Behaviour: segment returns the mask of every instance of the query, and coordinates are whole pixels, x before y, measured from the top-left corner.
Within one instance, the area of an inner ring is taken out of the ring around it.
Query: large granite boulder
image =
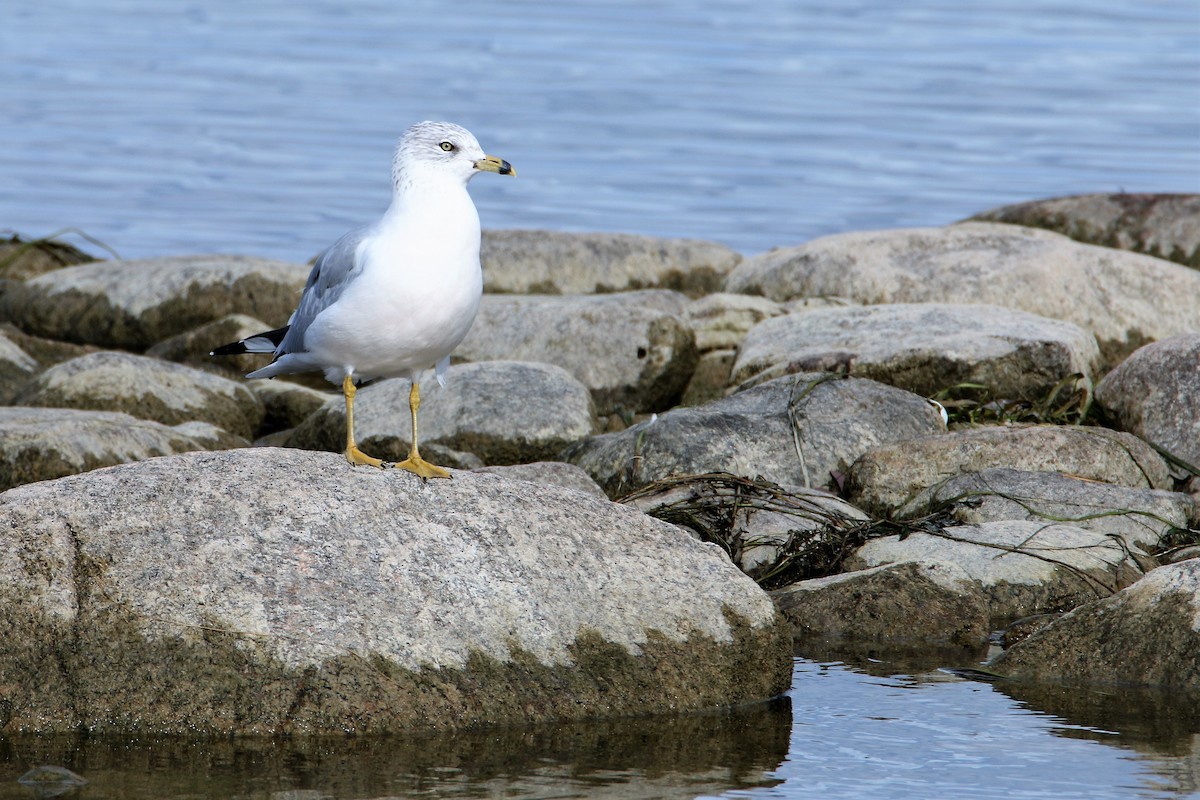
[[[711,293],[719,288],[725,276],[742,258],[739,254],[725,246],[712,242],[690,239],[668,239],[617,233],[581,233],[534,230],[489,230],[482,233],[481,260],[484,270],[485,291],[493,293],[580,294],[616,292],[650,288],[674,289],[694,296]]]
[[[468,473],[428,484],[404,471],[354,468],[337,454],[258,448],[161,458],[11,490],[0,501],[0,675],[0,730],[206,734],[361,733],[574,719],[730,706],[778,695],[791,684],[790,639],[769,598],[719,551],[639,512],[572,490]]]
[[[1197,514],[1196,501],[1187,493],[1145,488],[1134,488],[1068,476],[1060,472],[1028,471],[997,467],[953,476],[925,490],[894,512],[896,519],[914,519],[938,513],[948,514],[957,522],[967,524],[1007,520],[1025,520],[1063,523],[1117,537],[1135,552],[1154,553],[1175,533],[1187,529]]]
[[[1071,322],[1095,335],[1107,364],[1113,364],[1145,342],[1200,329],[1200,305],[1192,301],[1200,292],[1200,272],[1150,256],[1079,243],[1054,232],[997,223],[965,223],[947,227],[863,232],[827,236],[796,247],[777,249],[742,262],[727,278],[725,290],[763,295],[780,303],[797,297],[832,296],[867,304],[936,302],[996,305],[1023,310],[1043,317]]]
[[[551,459],[567,445],[592,433],[597,424],[588,390],[565,370],[553,365],[533,362],[490,361],[452,366],[444,388],[429,380],[423,390],[419,418],[419,443],[423,455],[435,462],[468,467],[490,464],[511,464]],[[355,403],[356,440],[363,451],[383,460],[400,461],[408,455],[411,439],[408,380],[394,379],[376,382],[359,390]],[[345,449],[345,406],[342,396],[333,397],[301,423],[287,441],[287,446],[341,452]]]
[[[186,431],[121,413],[54,408],[9,407],[0,407],[0,491],[31,482],[48,480],[108,466],[160,456],[208,448]]]
[[[949,561],[916,560],[899,562],[828,576],[800,581],[771,591],[771,596],[791,626],[799,648],[814,640],[841,646],[848,642],[912,646],[951,645],[976,648],[986,640],[992,627],[989,604],[978,582],[963,568]]]
[[[647,291],[595,296],[484,296],[473,327],[455,353],[455,358],[470,361],[507,360],[543,362],[564,368],[590,389],[601,417],[621,410],[630,414],[668,409],[683,392],[697,360],[693,331],[679,316],[688,299],[677,292]]]
[[[891,516],[922,493],[956,476],[997,468],[1009,468],[1031,472],[1059,472],[1078,478],[1136,488],[1169,489],[1173,487],[1165,461],[1147,444],[1131,434],[1094,427],[1045,425],[1015,425],[972,428],[877,446],[864,453],[850,468],[846,489],[847,500],[878,516]]]
[[[1081,242],[1143,253],[1196,268],[1200,267],[1200,194],[1157,194],[1117,193],[1079,195],[1030,201],[1001,207],[973,216],[971,220],[1007,223],[1056,231]]]
[[[237,256],[188,256],[129,261],[103,262],[63,268],[23,282],[11,284],[0,297],[0,316],[32,334],[109,347],[143,350],[167,338],[233,313],[246,314],[279,326],[285,323],[299,300],[309,269],[305,266],[264,259]]]
[[[114,411],[171,425],[192,421],[208,422],[243,438],[252,438],[263,418],[263,405],[244,383],[178,364],[121,352],[102,351],[79,357],[52,367],[31,380],[13,401],[18,405]]]
[[[1200,465],[1200,332],[1168,338],[1140,348],[1104,377],[1096,388],[1096,400],[1120,429],[1134,434],[1193,466]]]
[[[1081,606],[1039,630],[1008,650],[991,667],[996,671],[1022,680],[1091,685],[1167,687],[1192,691],[1200,690],[1200,632],[1197,621],[1200,616],[1200,558],[1157,568],[1117,594]]]
[[[1067,525],[1035,521],[1010,520],[948,527],[928,532],[917,530],[902,535],[871,539],[844,563],[849,571],[893,564],[948,564],[956,574],[960,569],[986,599],[990,619],[1006,621],[1038,613],[1066,611],[1084,602],[1109,595],[1140,578],[1143,570],[1121,542],[1102,533]]]
[[[843,360],[850,372],[927,396],[963,383],[985,384],[1001,398],[1037,398],[1073,375],[1081,375],[1088,385],[1100,359],[1094,336],[1073,324],[993,305],[929,303],[899,304],[818,309],[769,319],[751,329],[742,342],[730,377],[734,384],[758,377],[774,377],[834,360]]]
[[[804,373],[772,380],[754,388],[695,408],[677,408],[624,430],[590,437],[567,448],[561,458],[581,466],[614,498],[673,475],[724,472],[751,477],[759,476],[782,485],[816,488],[834,485],[833,473],[841,473],[865,451],[878,445],[945,431],[938,411],[922,397],[862,378],[839,378],[826,374]]]

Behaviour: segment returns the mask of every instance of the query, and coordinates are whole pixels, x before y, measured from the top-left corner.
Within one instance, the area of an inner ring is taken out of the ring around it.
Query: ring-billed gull
[[[401,467],[423,478],[450,477],[449,472],[422,459],[418,449],[419,378],[432,366],[442,384],[450,353],[464,339],[476,316],[482,291],[479,216],[466,188],[469,180],[481,171],[516,175],[509,162],[485,154],[472,134],[456,124],[425,121],[410,127],[399,140],[392,165],[393,199],[382,219],[344,235],[321,255],[311,271],[298,306],[286,326],[216,348],[211,354],[274,353],[272,364],[247,374],[247,378],[268,378],[287,373],[322,371],[328,381],[342,386],[346,409],[346,457],[352,464]],[[394,465],[364,454],[355,443],[353,408],[358,383],[385,377],[406,377],[411,383],[409,402],[413,426],[409,458]]]

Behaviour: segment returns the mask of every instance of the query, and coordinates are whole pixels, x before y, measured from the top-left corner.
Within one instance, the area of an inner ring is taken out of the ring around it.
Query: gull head
[[[425,121],[411,126],[402,136],[396,149],[392,170],[394,183],[399,187],[403,184],[431,179],[448,179],[457,180],[464,184],[481,171],[515,176],[516,172],[507,161],[485,154],[475,137],[463,127],[447,122]]]

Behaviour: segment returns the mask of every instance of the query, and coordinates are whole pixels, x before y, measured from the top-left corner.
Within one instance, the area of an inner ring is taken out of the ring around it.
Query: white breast
[[[447,355],[463,340],[475,317],[482,292],[482,275],[479,262],[480,229],[478,215],[464,187],[450,186],[439,192],[423,191],[421,208],[403,207],[403,198],[398,198],[373,234],[362,241],[357,256],[363,270],[336,302],[317,317],[305,334],[305,347],[323,363],[337,364],[365,379],[376,377],[413,377]]]

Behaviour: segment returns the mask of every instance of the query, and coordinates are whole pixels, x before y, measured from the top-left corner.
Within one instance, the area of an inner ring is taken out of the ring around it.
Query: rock
[[[7,403],[23,387],[39,368],[38,362],[0,330],[0,403]]]
[[[1130,547],[1145,553],[1153,553],[1168,535],[1179,529],[1187,529],[1196,511],[1196,502],[1185,493],[1123,486],[1075,478],[1056,472],[1036,472],[997,467],[952,477],[922,492],[894,513],[896,519],[911,519],[939,512],[949,513],[956,522],[968,524],[1005,520],[1055,521],[1118,537]]]
[[[633,292],[621,294],[594,296],[484,296],[478,316],[468,336],[455,352],[456,358],[474,362],[507,359],[554,364],[569,371],[590,390],[601,416],[620,410],[629,413],[662,410],[673,405],[687,385],[697,358],[692,330],[673,312],[660,310],[663,305],[677,303],[681,309],[688,302],[681,294],[664,292]]]
[[[742,294],[716,293],[695,300],[684,309],[682,315],[695,332],[697,349],[702,353],[714,350],[736,349],[749,331],[762,321],[788,313],[782,305],[763,297]]]
[[[320,391],[285,380],[256,380],[246,381],[247,386],[253,391],[263,405],[265,411],[262,427],[268,430],[279,430],[297,427],[312,414],[331,402],[344,405],[344,399],[340,392]]]
[[[1164,460],[1145,443],[1131,435],[1102,428],[1046,425],[985,426],[881,445],[866,452],[851,466],[845,494],[849,502],[875,515],[888,516],[922,492],[958,475],[1005,467],[1030,472],[1059,472],[1078,478],[1136,488],[1171,489],[1171,481]]]
[[[0,497],[0,638],[0,671],[9,687],[0,730],[205,734],[386,733],[417,729],[527,723],[729,706],[776,696],[791,684],[790,640],[768,597],[717,551],[631,509],[549,485],[532,494],[526,483],[461,472],[453,480],[425,483],[404,471],[355,469],[333,454],[258,448],[165,458],[11,490]]]
[[[252,442],[243,437],[230,433],[224,429],[207,422],[191,421],[172,426],[174,430],[192,439],[204,450],[225,450],[252,446]]]
[[[737,350],[714,350],[701,354],[698,360],[679,404],[685,406],[700,406],[723,397],[727,394],[731,371],[737,354]]]
[[[986,385],[1000,398],[1040,398],[1073,374],[1081,374],[1088,385],[1100,359],[1094,336],[1075,325],[997,306],[924,303],[832,308],[800,312],[766,320],[751,330],[742,343],[730,377],[733,384],[811,369],[835,356],[846,361],[850,372],[927,396],[965,382]]]
[[[0,297],[0,316],[32,334],[109,347],[143,350],[163,340],[230,314],[242,313],[279,325],[284,324],[297,304],[309,270],[305,266],[264,259],[233,256],[192,256],[98,263],[61,269],[9,287]]]
[[[150,457],[203,449],[200,443],[174,428],[120,413],[51,408],[0,407],[0,490],[37,481],[43,481],[118,464],[146,459]]]
[[[36,798],[47,798],[60,796],[75,788],[88,784],[86,779],[70,770],[63,767],[51,765],[44,765],[32,768],[18,778],[17,782],[34,790]]]
[[[263,418],[262,404],[244,384],[185,366],[127,353],[96,352],[55,366],[37,376],[14,398],[17,405],[121,412],[170,425],[196,420],[211,423],[241,437],[252,438]]]
[[[29,335],[10,323],[0,323],[0,334],[21,348],[43,368],[83,355],[98,351],[94,346],[80,345]]]
[[[865,232],[827,236],[796,247],[775,250],[743,261],[728,277],[724,290],[762,295],[779,302],[806,296],[835,296],[866,304],[935,302],[991,304],[1023,310],[1043,317],[1071,322],[1095,335],[1106,363],[1111,365],[1145,342],[1200,329],[1200,306],[1191,300],[1200,294],[1200,272],[1148,256],[1079,243],[1054,232],[1001,224],[972,222],[947,227]]]
[[[778,607],[793,628],[793,636],[800,641],[815,639],[884,642],[891,644],[953,644],[963,646],[975,645],[987,640],[990,628],[988,602],[982,590],[966,571],[954,563],[939,561],[890,564],[832,576],[802,581],[770,593]]]
[[[994,620],[1013,619],[1039,613],[1066,610],[1100,596],[1106,596],[1137,580],[1142,574],[1121,543],[1106,535],[1068,525],[1014,520],[947,527],[935,534],[916,531],[903,536],[872,539],[844,562],[847,571],[901,563],[948,564],[962,569],[987,598],[989,616]]]
[[[493,293],[581,294],[616,292],[648,288],[674,289],[695,296],[711,293],[719,287],[725,276],[742,258],[738,253],[718,243],[691,239],[666,239],[615,233],[575,233],[534,230],[493,230],[482,233],[481,255],[486,291]]]
[[[183,363],[197,368],[234,375],[240,377],[269,363],[272,357],[268,354],[245,354],[233,356],[214,357],[209,354],[216,347],[248,337],[267,330],[272,327],[254,318],[243,314],[231,314],[166,339],[146,350],[147,356],[169,361]]]
[[[1117,594],[1078,607],[1009,649],[991,666],[994,670],[1024,681],[1049,681],[1091,685],[1168,687],[1193,691],[1200,689],[1200,602],[1200,558],[1157,568]]]
[[[0,280],[20,281],[35,277],[64,267],[95,262],[97,259],[69,244],[50,238],[31,240],[25,239],[18,235],[13,235],[7,239],[0,240]]]
[[[519,480],[542,484],[548,484],[577,490],[596,497],[607,499],[606,495],[590,476],[580,468],[572,464],[555,461],[540,461],[523,464],[488,466],[477,468],[474,472],[499,475],[508,480]]]
[[[1096,400],[1118,427],[1139,437],[1192,465],[1200,465],[1200,373],[1196,367],[1200,352],[1200,333],[1191,333],[1162,340],[1140,348],[1109,373],[1096,388]]]
[[[622,431],[593,436],[567,448],[561,458],[583,467],[611,496],[624,494],[671,475],[725,472],[748,477],[760,476],[779,485],[818,487],[831,486],[831,473],[842,471],[867,449],[884,442],[892,442],[945,430],[939,416],[930,404],[916,395],[860,378],[836,379],[829,375],[799,374],[774,380],[752,389],[696,408],[677,408]]]
[[[848,530],[858,527],[868,519],[865,514],[831,494],[801,487],[786,488],[725,474],[707,474],[656,483],[621,500],[647,514],[682,527],[701,539],[719,544],[742,570],[763,584],[778,582],[778,575],[794,569],[819,569],[843,549]]]
[[[1200,194],[1154,194],[1118,193],[1081,195],[1038,200],[1000,207],[975,216],[971,220],[1007,223],[1055,231],[1082,242],[1133,251],[1169,260],[1195,268],[1200,268]]]
[[[445,455],[450,466],[482,466],[486,464],[510,464],[551,459],[568,444],[590,434],[597,423],[587,389],[564,370],[549,364],[497,361],[452,366],[444,388],[429,380],[423,393],[419,419],[420,452],[432,461],[435,454]],[[407,456],[410,444],[409,382],[402,379],[379,381],[360,390],[355,401],[356,440],[363,451],[383,460],[400,461]],[[343,452],[345,445],[344,400],[337,396],[304,421],[288,441],[289,447]],[[453,457],[451,450],[474,454],[480,461],[476,463]]]

